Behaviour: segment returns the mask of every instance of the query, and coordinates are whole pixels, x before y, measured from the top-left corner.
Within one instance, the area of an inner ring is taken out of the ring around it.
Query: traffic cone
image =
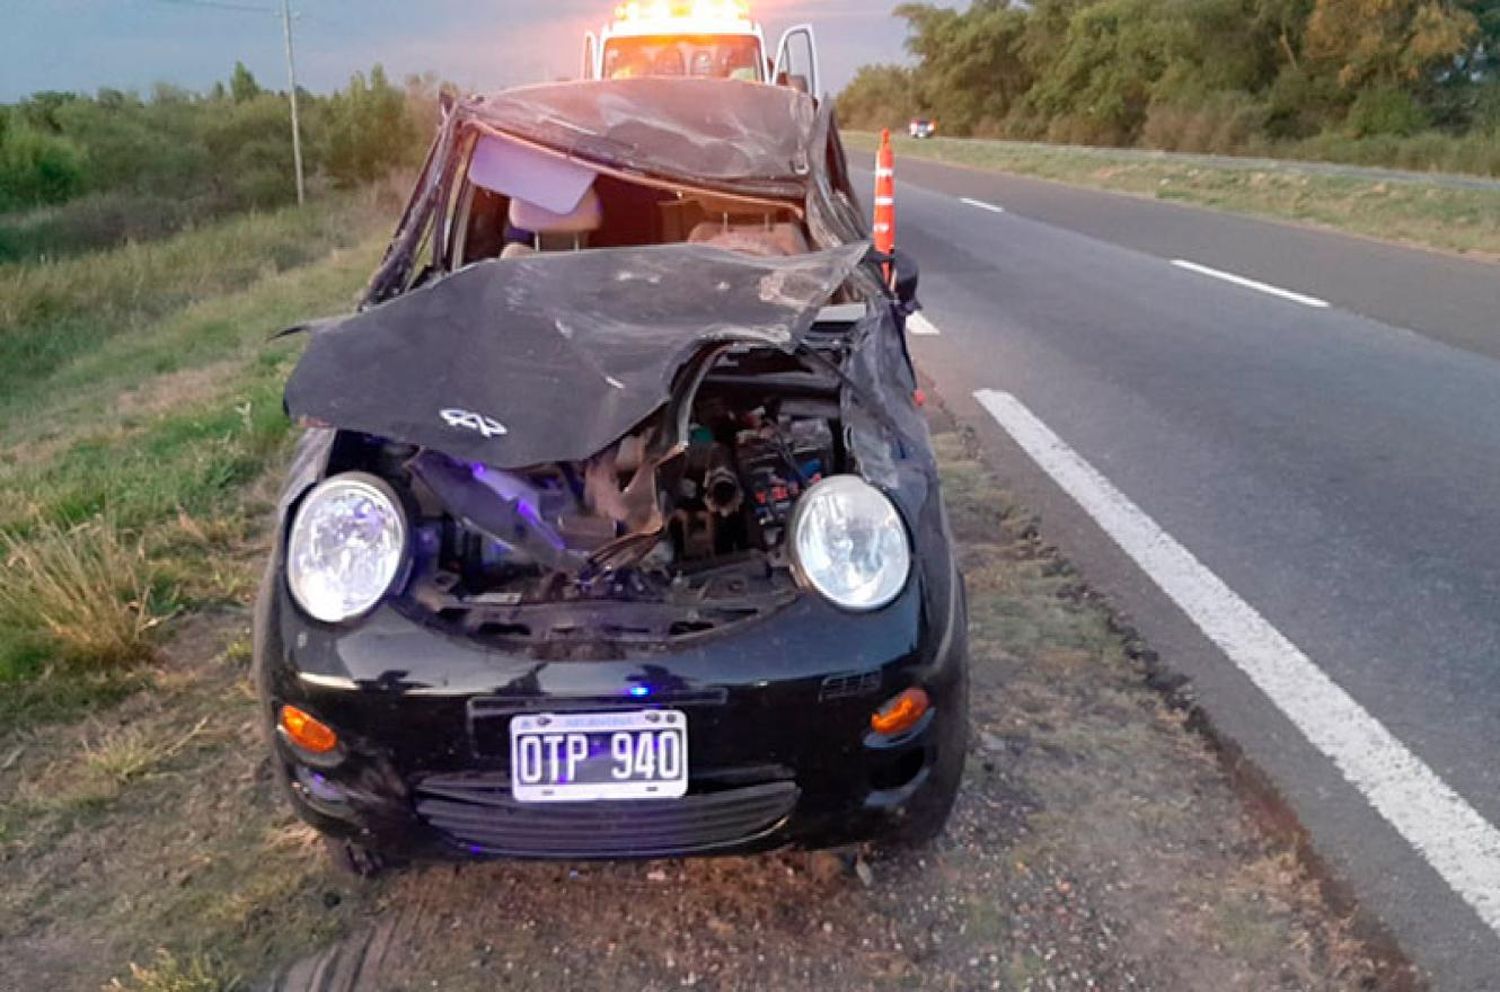
[[[882,130],[879,149],[877,154],[873,229],[875,249],[885,254],[894,252],[896,240],[895,186],[894,159],[889,130]],[[891,277],[891,265],[886,265],[887,279]]]

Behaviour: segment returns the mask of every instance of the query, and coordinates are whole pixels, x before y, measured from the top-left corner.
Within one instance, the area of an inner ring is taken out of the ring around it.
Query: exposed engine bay
[[[578,623],[578,604],[632,605],[628,626],[590,617],[590,636],[604,631],[619,639],[699,634],[760,613],[796,595],[787,545],[788,528],[800,495],[825,476],[852,470],[842,439],[837,376],[780,350],[744,345],[721,350],[676,426],[671,409],[589,460],[506,471],[405,444],[379,443],[364,452],[363,466],[409,496],[413,505],[413,568],[404,601],[467,634],[550,640],[565,636],[546,609],[569,605],[567,627]],[[642,606],[662,606],[658,622]]]
[[[292,485],[353,487],[345,504],[322,499],[291,536],[298,552],[289,571],[329,589],[326,616],[349,616],[342,594],[367,580],[409,617],[473,639],[506,638],[508,649],[563,645],[657,645],[770,613],[796,600],[807,583],[853,609],[879,609],[904,586],[909,566],[908,537],[884,487],[897,492],[896,408],[875,398],[910,391],[901,339],[870,303],[833,301],[862,278],[868,247],[860,243],[788,258],[758,257],[695,244],[585,251],[476,263],[420,290],[316,329],[286,389],[287,410],[310,426],[336,428],[338,440],[311,476],[295,474]],[[832,494],[817,517],[818,579],[799,554],[794,572],[787,534],[813,490]],[[342,577],[333,552],[347,541],[340,528],[368,526],[381,572]],[[340,475],[373,475],[384,496]],[[831,475],[858,484],[833,494]]]

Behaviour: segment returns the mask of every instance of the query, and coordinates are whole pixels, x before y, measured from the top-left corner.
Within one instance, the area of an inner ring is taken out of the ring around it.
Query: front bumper
[[[386,606],[350,629],[309,622],[292,604],[273,564],[257,614],[257,668],[267,720],[286,702],[307,710],[336,729],[342,744],[332,756],[309,755],[277,735],[274,756],[299,816],[323,832],[402,857],[614,858],[749,852],[784,846],[827,847],[889,836],[945,814],[962,771],[967,729],[966,637],[961,587],[950,569],[939,583],[915,580],[897,603],[872,615],[849,615],[810,595],[763,619],[654,650],[604,649],[554,660],[446,634]],[[505,727],[514,713],[648,708],[655,705],[685,711],[690,726],[689,795],[684,799],[529,805],[512,799]],[[870,714],[893,695],[914,685],[926,689],[934,705],[916,727],[892,739],[870,731]]]

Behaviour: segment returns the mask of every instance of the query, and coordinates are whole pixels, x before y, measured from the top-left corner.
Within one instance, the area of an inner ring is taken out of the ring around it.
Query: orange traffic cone
[[[875,249],[888,255],[894,250],[896,241],[895,189],[894,178],[894,159],[889,130],[882,130],[879,149],[877,154],[873,228]],[[887,279],[891,278],[891,266],[886,266]]]

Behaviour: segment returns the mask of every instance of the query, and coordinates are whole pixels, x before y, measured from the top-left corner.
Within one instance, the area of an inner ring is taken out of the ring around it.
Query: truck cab
[[[582,71],[583,79],[617,79],[650,76],[683,76],[738,79],[743,81],[789,86],[818,97],[820,82],[815,36],[811,25],[796,25],[783,34],[774,61],[768,57],[763,29],[752,17],[747,0],[630,0],[617,6],[613,21],[586,35]]]

